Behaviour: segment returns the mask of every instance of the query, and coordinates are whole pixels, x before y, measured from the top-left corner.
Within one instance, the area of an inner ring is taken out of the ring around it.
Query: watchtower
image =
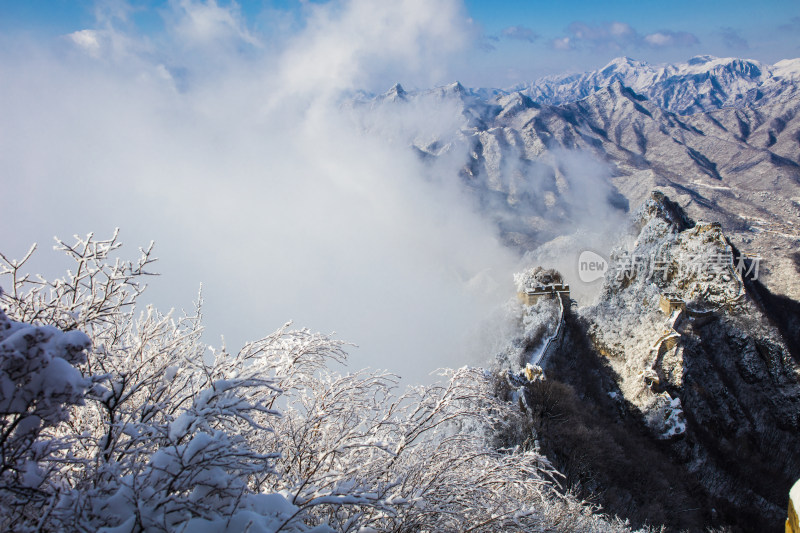
[[[517,293],[518,299],[524,304],[529,306],[537,303],[542,298],[552,299],[558,297],[564,301],[568,301],[570,297],[570,290],[568,284],[560,283],[554,283],[546,285],[540,285]]]
[[[660,297],[659,305],[664,314],[671,315],[675,310],[679,309],[686,310],[686,304],[682,298],[676,293],[662,293]]]

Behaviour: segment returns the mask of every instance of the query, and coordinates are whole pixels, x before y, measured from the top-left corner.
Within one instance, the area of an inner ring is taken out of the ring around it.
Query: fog
[[[638,207],[629,205],[628,201],[613,185],[611,179],[614,170],[610,165],[585,152],[558,149],[552,151],[544,162],[557,169],[563,179],[561,198],[564,205],[564,217],[547,228],[557,234],[555,238],[526,253],[523,260],[524,264],[557,269],[570,285],[570,295],[579,306],[595,304],[601,293],[603,277],[587,283],[583,281],[578,270],[580,253],[589,250],[607,258],[610,252],[629,231],[630,226],[629,211]],[[533,195],[541,195],[544,191],[533,191]]]
[[[346,102],[355,89],[384,90],[397,81],[425,86],[449,82],[446,64],[469,46],[473,31],[459,4],[448,0],[377,3],[361,0],[303,7],[302,20],[288,23],[276,12],[264,35],[247,28],[235,7],[184,0],[165,7],[163,32],[139,34],[124,3],[104,3],[95,26],[50,40],[7,34],[0,45],[0,169],[2,173],[2,251],[20,258],[32,242],[41,243],[37,264],[51,276],[60,265],[49,248],[53,238],[93,232],[102,239],[120,226],[124,257],[134,258],[137,247],[156,241],[157,272],[142,300],[162,309],[190,308],[202,282],[207,342],[218,345],[223,334],[229,350],[268,333],[290,320],[297,326],[332,333],[359,346],[351,351],[351,367],[387,368],[412,381],[424,381],[434,368],[480,362],[482,355],[469,335],[493,307],[510,297],[517,256],[499,244],[493,227],[457,189],[458,152],[430,166],[409,150],[409,138],[459,129],[457,111],[444,106],[436,111],[409,106],[392,126],[370,125]]]

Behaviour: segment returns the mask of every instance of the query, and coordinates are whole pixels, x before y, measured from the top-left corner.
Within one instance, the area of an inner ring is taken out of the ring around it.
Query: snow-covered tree
[[[546,286],[554,284],[559,284],[563,283],[563,279],[560,273],[553,269],[546,269],[540,266],[536,266],[514,274],[514,282],[518,292],[536,288],[540,286]]]
[[[58,463],[69,463],[69,442],[52,433],[53,428],[68,419],[70,406],[82,404],[91,380],[84,378],[75,366],[86,362],[85,351],[91,343],[86,335],[77,331],[63,332],[52,326],[35,326],[10,320],[0,309],[0,523],[36,518],[30,515],[31,505],[41,505],[48,502],[47,485],[57,473]]]

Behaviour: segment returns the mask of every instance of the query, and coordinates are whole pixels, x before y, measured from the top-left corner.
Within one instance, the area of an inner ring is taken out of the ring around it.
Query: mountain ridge
[[[800,470],[800,454],[793,444],[800,424],[800,362],[797,342],[780,322],[784,310],[765,301],[744,257],[731,245],[719,225],[691,220],[681,207],[662,193],[654,192],[630,215],[631,227],[612,249],[599,298],[592,306],[565,305],[563,331],[546,362],[536,358],[542,338],[554,329],[555,298],[517,304],[521,327],[496,357],[508,380],[498,382],[499,394],[518,400],[526,418],[523,426],[565,478],[565,485],[601,505],[606,511],[632,521],[635,526],[662,524],[666,531],[705,531],[712,527],[727,531],[764,531],[777,529],[785,519],[787,494]],[[517,277],[524,280],[543,270],[539,266]],[[720,256],[730,257],[731,262],[706,261]],[[625,260],[649,257],[649,263]]]
[[[476,196],[488,215],[497,221],[503,240],[526,253],[555,238],[613,217],[615,211],[641,203],[654,188],[676,200],[694,219],[719,222],[738,248],[767,259],[762,266],[763,281],[772,292],[800,300],[800,264],[793,254],[800,243],[800,93],[794,80],[800,79],[800,59],[785,60],[768,67],[745,60],[718,59],[703,55],[672,69],[692,78],[682,93],[702,87],[721,87],[727,96],[692,100],[707,110],[687,115],[672,111],[647,95],[641,84],[635,89],[616,79],[583,97],[557,105],[539,102],[526,91],[497,92],[490,96],[457,83],[433,90],[405,92],[402,101],[377,97],[366,102],[400,112],[402,104],[449,101],[461,116],[460,125],[443,135],[411,137],[407,142],[425,159],[449,153],[463,157],[462,181]],[[644,64],[626,58],[610,63],[612,70],[633,73]],[[594,160],[568,168],[576,153]],[[588,202],[598,204],[592,217],[582,216]],[[650,66],[640,78],[659,83]],[[586,198],[580,188],[594,188],[594,197]],[[722,77],[716,80],[709,72],[720,72]],[[723,107],[725,100],[736,105]]]
[[[680,115],[685,115],[731,107],[739,108],[751,106],[789,90],[794,90],[800,77],[800,58],[787,58],[771,64],[752,59],[730,57],[722,58],[709,55],[698,55],[682,63],[653,64],[623,56],[615,58],[602,67],[594,70],[545,76],[508,87],[466,87],[457,81],[441,87],[408,91],[410,95],[456,87],[463,93],[494,103],[505,96],[516,93],[524,94],[536,103],[557,106],[581,100],[602,89],[618,82],[656,103],[660,107]],[[366,95],[369,99],[377,95]]]

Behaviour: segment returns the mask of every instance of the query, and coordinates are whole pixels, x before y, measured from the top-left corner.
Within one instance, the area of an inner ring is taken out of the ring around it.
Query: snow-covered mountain
[[[699,57],[684,64],[656,67],[626,59],[614,61],[603,70],[581,76],[546,79],[516,92],[469,90],[458,83],[431,90],[411,92],[394,90],[365,102],[384,111],[383,120],[405,115],[412,105],[431,109],[447,101],[457,116],[448,129],[409,136],[408,143],[427,161],[446,155],[463,160],[462,181],[498,225],[505,241],[528,252],[557,237],[588,227],[602,233],[617,215],[642,202],[656,188],[675,199],[695,219],[720,222],[732,241],[746,252],[768,258],[762,265],[762,278],[770,290],[800,300],[800,273],[796,251],[800,238],[800,91],[800,58],[767,65],[748,60]],[[672,111],[702,110],[689,115]],[[536,100],[561,102],[557,105]]]
[[[651,520],[677,530],[698,530],[711,526],[764,530],[779,528],[785,517],[786,495],[800,468],[795,442],[800,420],[800,329],[800,92],[800,59],[784,60],[772,66],[749,60],[701,56],[679,65],[654,66],[624,58],[588,74],[547,78],[513,90],[472,92],[497,105],[485,129],[463,128],[460,133],[468,152],[462,178],[482,198],[489,198],[506,240],[543,258],[570,252],[570,231],[595,232],[589,248],[602,251],[601,237],[614,210],[635,211],[629,234],[608,262],[647,260],[661,270],[630,276],[607,276],[595,304],[568,312],[562,343],[544,369],[548,381],[526,385],[524,398],[540,443],[570,482],[632,520]],[[713,263],[715,257],[748,257],[758,279],[731,272],[700,272],[686,260]],[[660,307],[667,295],[683,303],[682,313]],[[525,317],[525,324],[537,324],[536,317]],[[534,306],[528,313],[548,315]],[[596,170],[605,164],[608,175]]]
[[[657,65],[624,57],[615,59],[601,69],[581,74],[569,74],[545,77],[528,84],[519,85],[506,91],[522,93],[538,103],[557,105],[577,101],[615,83],[619,83],[646,97],[663,109],[679,114],[685,115],[727,107],[741,107],[753,104],[791,87],[800,77],[800,60],[786,60],[770,65],[755,60],[734,58],[718,58],[706,55],[694,57],[685,63]]]
[[[800,304],[788,304],[763,292],[746,259],[731,245],[719,225],[692,221],[680,207],[664,195],[655,191],[632,213],[629,229],[612,250],[601,250],[609,262],[596,304],[585,306],[559,306],[563,299],[551,296],[517,305],[517,329],[497,355],[500,368],[511,370],[497,388],[502,396],[517,402],[528,416],[526,430],[565,477],[565,483],[600,504],[606,511],[629,519],[635,524],[663,524],[667,531],[705,531],[713,528],[738,531],[768,531],[780,528],[786,517],[786,497],[800,470],[800,450],[795,443],[800,419],[800,345],[796,322]],[[536,267],[515,278],[531,288],[561,280],[559,273]]]
[[[665,524],[672,530],[737,527],[744,531],[776,529],[784,519],[786,495],[800,468],[800,458],[793,443],[800,425],[800,328],[800,68],[800,58],[769,65],[750,60],[699,57],[677,65],[655,66],[622,58],[593,73],[546,78],[511,90],[465,88],[459,83],[429,90],[407,92],[398,87],[360,103],[384,122],[423,116],[424,128],[411,129],[405,142],[428,165],[457,160],[462,184],[497,226],[504,241],[547,267],[577,263],[577,250],[609,251],[609,235],[627,234],[619,248],[640,259],[657,257],[663,276],[607,277],[594,304],[559,312],[552,301],[529,306],[515,322],[520,327],[498,357],[510,377],[499,386],[500,394],[522,405],[530,417],[515,445],[529,445],[530,435],[566,477],[566,484],[637,524]],[[688,261],[713,261],[729,255],[750,263],[758,279],[729,272],[699,275]],[[661,297],[675,293],[685,306],[683,314],[661,311]],[[528,363],[541,363],[547,379],[530,381],[518,372]],[[562,270],[578,300],[581,283]],[[427,114],[446,108],[451,115],[447,123]],[[558,337],[555,349],[548,340],[546,361],[539,357],[545,340]]]

